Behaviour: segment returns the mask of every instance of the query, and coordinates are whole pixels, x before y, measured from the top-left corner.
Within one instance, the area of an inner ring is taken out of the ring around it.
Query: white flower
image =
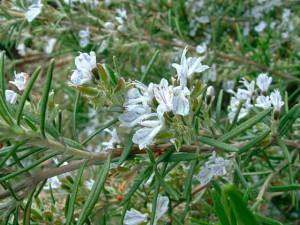
[[[129,90],[125,96],[125,101],[124,106],[126,110],[123,114],[119,116],[119,120],[121,121],[121,126],[132,127],[139,123],[147,114],[151,113],[151,109],[148,104],[149,103],[150,103],[153,97],[153,85],[151,82],[148,87],[142,83],[136,81],[134,83],[137,88],[133,88]]]
[[[267,24],[266,22],[262,21],[258,24],[258,25],[254,27],[254,30],[259,33],[261,32],[266,28]]]
[[[181,60],[180,64],[173,63],[172,66],[173,67],[176,69],[178,75],[178,79],[181,86],[184,87],[185,87],[187,83],[187,79],[191,77],[194,73],[199,73],[209,68],[208,66],[204,65],[201,64],[201,62],[202,58],[194,58],[192,57],[186,58],[186,54],[188,50],[188,46],[186,46],[182,54]]]
[[[57,176],[53,177],[52,177],[48,179],[46,185],[44,187],[45,190],[49,190],[50,188],[50,184],[51,186],[51,188],[54,189],[59,188],[61,186],[61,182],[59,180]]]
[[[209,17],[207,16],[200,16],[202,17],[197,17],[196,19],[199,23],[203,23],[204,24],[209,23]]]
[[[88,190],[91,190],[95,182],[95,180],[93,179],[89,179],[91,180],[85,181],[85,185]]]
[[[117,28],[118,31],[122,33],[126,33],[127,31],[127,27],[123,25],[119,25]]]
[[[108,45],[106,40],[102,40],[104,41],[101,41],[98,48],[97,53],[100,53],[98,54],[102,53],[107,49]]]
[[[239,81],[244,84],[245,88],[246,87],[250,97],[251,97],[255,89],[255,81],[251,81],[250,83],[244,78],[241,79],[243,80]]]
[[[20,42],[17,46],[18,53],[22,56],[25,56],[26,54],[26,47],[24,43],[25,42]]]
[[[28,7],[27,11],[25,12],[25,16],[27,20],[30,23],[31,22],[41,13],[43,4],[42,5],[40,0],[38,0]]]
[[[168,81],[167,80],[163,78],[160,83],[159,85],[155,85],[154,90],[154,94],[155,98],[159,104],[157,111],[167,112],[171,111],[173,108],[173,103],[172,105],[173,97],[173,90],[172,92],[173,87],[168,85]]]
[[[17,93],[11,90],[6,90],[5,93],[5,98],[6,102],[10,103],[11,104],[16,104],[17,98]]]
[[[74,70],[72,76],[71,74],[71,78],[70,78],[72,83],[77,86],[82,85],[86,83],[87,83],[91,82],[92,78],[92,76],[90,72],[84,69],[85,70]]]
[[[111,22],[107,22],[104,24],[104,28],[110,30],[114,30],[114,26],[115,27],[113,23]]]
[[[139,149],[142,149],[153,142],[154,137],[157,135],[162,128],[164,124],[164,116],[157,113],[151,113],[149,114],[144,116],[143,120],[139,123],[144,127],[138,130],[137,130],[132,139],[133,143],[137,144],[139,145]],[[156,117],[157,119],[155,120],[152,119]]]
[[[127,13],[125,9],[118,9],[120,8],[116,9],[116,14],[119,16],[115,17],[117,21],[121,24],[123,24],[127,18]]]
[[[135,209],[133,208],[129,209],[131,210],[127,210],[124,219],[124,224],[127,225],[137,225],[143,222],[147,222],[148,216],[148,214],[147,213],[143,214]],[[156,225],[158,220],[167,212],[169,203],[169,198],[165,196],[158,195],[157,198],[156,210],[155,212],[154,225]],[[150,211],[152,211],[152,205],[150,205]],[[146,224],[148,225],[151,223],[149,222]]]
[[[284,102],[282,100],[280,92],[276,89],[274,92],[272,92],[270,96],[271,102],[274,108],[274,112],[275,111],[279,112],[281,108],[284,104]]]
[[[133,208],[129,209],[131,210],[127,210],[124,219],[124,225],[137,225],[143,222],[147,222],[147,220],[148,214],[143,214],[135,209]]]
[[[75,58],[75,64],[78,70],[86,70],[90,72],[91,72],[93,68],[97,67],[96,60],[96,55],[93,51],[89,53],[91,54],[84,53],[80,53],[80,55]]]
[[[45,52],[46,54],[50,54],[52,53],[57,40],[56,38],[51,38],[47,41],[47,45],[45,47]]]
[[[176,115],[180,115],[185,116],[189,114],[189,108],[190,108],[188,99],[185,97],[190,95],[190,92],[185,86],[183,90],[180,86],[178,87],[174,87],[173,90],[173,96],[172,103],[173,113]]]
[[[262,95],[257,97],[255,106],[260,108],[267,109],[271,107],[271,101],[269,96],[264,96]]]
[[[90,34],[89,32],[89,28],[84,29],[86,30],[80,30],[79,33],[79,37],[82,38],[89,38]]]
[[[108,149],[113,149],[117,147],[118,146],[116,145],[120,143],[120,139],[117,133],[116,128],[115,128],[111,131],[108,129],[103,130],[111,135],[111,140],[110,138],[109,142],[102,142],[102,145],[107,147],[105,148]]]
[[[257,85],[262,92],[267,92],[267,91],[269,87],[272,82],[272,77],[268,77],[267,74],[262,74],[264,73],[260,74],[259,75],[256,82]]]
[[[200,181],[201,185],[204,185],[210,182],[213,177],[218,176],[225,176],[227,173],[226,167],[229,165],[229,161],[221,157],[216,157],[216,153],[214,151],[213,154],[211,158],[201,167],[200,171],[196,176],[196,178]]]
[[[85,48],[87,45],[88,47],[90,34],[89,31],[89,30],[87,27],[85,30],[81,30],[79,31],[80,43],[79,41],[80,47]]]
[[[204,43],[201,44],[196,46],[196,52],[200,54],[202,54],[206,52],[207,48],[206,44]]]
[[[15,80],[14,81],[10,81],[8,82],[14,85],[21,91],[23,91],[26,87],[30,79],[30,76],[27,74],[23,72],[19,73],[14,72],[15,76]]]
[[[157,199],[156,210],[155,219],[154,224],[158,223],[157,222],[167,211],[168,210],[169,198],[165,196],[158,195]]]
[[[231,123],[232,123],[235,116],[237,112],[239,104],[240,104],[240,100],[235,97],[232,97],[230,101],[230,106],[228,107],[230,111],[230,114],[229,112],[228,117]],[[250,112],[253,106],[250,102],[251,100],[249,97],[243,104],[238,115],[237,121],[238,121],[243,118],[247,116]]]

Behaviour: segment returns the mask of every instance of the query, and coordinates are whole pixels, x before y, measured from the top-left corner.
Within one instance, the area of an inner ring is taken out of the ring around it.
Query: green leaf
[[[2,93],[1,97],[3,98],[4,97],[3,101],[4,100],[5,101],[5,74],[4,68],[5,64],[5,51],[3,51],[1,52],[0,61],[0,92]]]
[[[145,180],[149,178],[153,171],[153,166],[148,166],[144,171],[139,173],[139,174],[136,178],[133,185],[130,190],[125,196],[125,197],[120,204],[121,205],[123,205],[129,201],[132,196],[139,187],[141,183]]]
[[[247,151],[258,144],[259,143],[268,136],[271,131],[272,130],[268,130],[258,135],[256,135],[256,137],[252,140],[250,141],[239,150],[239,153],[242,153]]]
[[[200,158],[200,154],[196,153],[175,153],[171,155],[170,155],[168,159],[165,159],[169,161],[167,162],[176,162],[187,161],[196,160]]]
[[[50,91],[53,74],[54,67],[55,61],[56,60],[52,59],[49,66],[46,79],[46,84],[43,93],[40,106],[40,127],[42,135],[45,137],[45,126],[46,112],[48,100],[49,94]]]
[[[289,164],[290,162],[291,164],[291,159],[289,151],[287,147],[283,141],[279,138],[276,138],[276,141],[280,147],[283,152],[283,153],[285,157]]]
[[[28,171],[36,166],[49,159],[59,154],[60,153],[53,153],[49,155],[47,155],[35,161],[30,165],[22,169],[20,169],[14,172],[0,178],[0,182],[7,180],[16,176],[23,173]]]
[[[268,189],[269,192],[280,192],[295,191],[299,191],[300,189],[300,185],[298,184],[290,184],[292,185],[280,186],[269,186]]]
[[[16,114],[16,120],[18,125],[20,125],[20,122],[22,114],[23,109],[25,105],[25,103],[29,96],[31,90],[40,72],[41,68],[42,67],[38,67],[34,72],[29,81],[29,82],[26,87],[19,103],[19,105]]]
[[[142,82],[145,80],[146,76],[150,70],[156,59],[159,53],[159,50],[157,50],[152,57],[149,62],[143,74],[142,75],[141,79],[139,80]]]
[[[254,214],[258,221],[259,221],[264,224],[273,225],[283,225],[282,223],[276,220],[269,218],[257,213],[254,213]]]
[[[0,163],[0,168],[2,168],[5,163],[10,156],[16,153],[20,146],[21,146],[26,143],[27,140],[23,141],[13,146],[10,150],[10,151],[7,152],[3,158],[1,158]]]
[[[4,97],[0,91],[0,116],[4,119],[7,124],[12,125],[14,124],[14,121],[8,108],[7,105],[5,98],[5,95]]]
[[[134,143],[132,142],[133,132],[128,139],[130,140],[127,140],[127,143],[122,153],[118,163],[120,165],[126,160],[131,151],[133,146],[134,146]]]
[[[73,215],[76,202],[76,198],[78,191],[81,179],[82,178],[83,172],[88,161],[89,160],[85,160],[81,166],[80,167],[77,174],[75,181],[73,185],[72,191],[68,204],[68,212],[66,218],[66,225],[71,225],[73,220]]]
[[[220,198],[221,198],[217,190],[216,189],[212,189],[212,195],[213,207],[214,205],[215,212],[219,219],[222,225],[230,225],[230,224],[225,211],[221,202]]]
[[[199,140],[201,142],[207,144],[216,148],[219,149],[223,150],[227,152],[238,152],[239,150],[238,148],[225,143],[221,141],[205,137],[200,137]]]
[[[172,199],[176,200],[177,202],[179,199],[179,198],[178,194],[173,187],[170,186],[163,178],[160,174],[156,168],[155,171],[155,175],[157,179],[159,182],[160,186],[162,186]]]
[[[76,116],[78,108],[80,97],[80,92],[78,92],[77,91],[76,96],[73,112],[72,119],[72,126],[73,136],[75,141],[78,141],[78,136],[76,128],[76,122],[77,124],[76,117]]]
[[[23,224],[26,225],[30,225],[31,223],[30,224],[31,215],[31,211],[32,199],[34,195],[35,191],[35,187],[31,192],[26,204],[24,212]]]
[[[278,126],[277,128],[278,136],[281,137],[287,133],[292,127],[297,118],[299,117],[300,113],[300,104],[297,104],[286,114],[284,116],[280,121]]]
[[[223,97],[223,89],[221,89],[219,93],[217,102],[216,111],[216,125],[219,126],[220,126],[221,110],[222,103]]]
[[[234,214],[237,219],[238,224],[245,225],[257,225],[261,224],[257,222],[254,216],[247,206],[246,205],[241,194],[238,190],[233,184],[228,184],[224,189],[222,194],[229,200],[230,204],[232,207]]]
[[[246,130],[250,128],[260,121],[272,111],[272,107],[261,112],[255,116],[241,124],[234,129],[225,134],[221,136],[218,140],[221,141],[225,142],[233,138],[238,136],[240,134]]]
[[[77,225],[83,225],[92,211],[99,197],[100,193],[104,186],[107,175],[110,169],[110,159],[111,157],[109,156],[103,166],[101,167],[97,177],[90,193],[82,209],[81,208],[81,212],[77,222]]]

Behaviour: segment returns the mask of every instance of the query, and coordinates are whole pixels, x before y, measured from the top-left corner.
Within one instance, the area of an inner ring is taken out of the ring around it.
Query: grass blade
[[[141,183],[145,180],[149,178],[153,171],[153,167],[152,166],[148,166],[143,172],[139,173],[139,174],[135,180],[133,185],[130,190],[126,195],[124,199],[122,201],[120,205],[123,205],[129,201],[132,196],[139,187]]]
[[[102,166],[96,179],[92,189],[82,209],[80,215],[78,219],[77,225],[83,225],[88,217],[92,211],[99,197],[99,195],[104,186],[106,178],[110,168],[110,159],[111,157],[109,156],[103,166]]]
[[[203,143],[207,144],[216,148],[223,150],[227,152],[238,152],[239,150],[238,148],[225,143],[224,142],[209,138],[205,137],[200,137],[199,140],[200,141]]]
[[[49,66],[47,74],[46,83],[43,93],[40,106],[40,127],[42,135],[45,137],[45,126],[46,112],[48,100],[50,88],[51,88],[51,84],[53,75],[54,66],[55,62],[54,59],[52,59]]]
[[[139,80],[142,82],[145,80],[146,76],[150,70],[156,59],[159,53],[159,50],[157,50],[152,57],[147,66],[143,74],[142,75],[141,79]]]
[[[234,129],[220,137],[218,140],[221,141],[225,142],[237,136],[246,130],[250,128],[260,121],[272,111],[272,107],[261,112],[255,116],[241,124]]]
[[[79,186],[83,172],[87,162],[87,160],[85,160],[85,161],[81,166],[78,171],[73,188],[73,190],[70,197],[68,204],[68,212],[66,218],[66,225],[71,225],[73,220],[73,215],[75,206],[75,202],[78,191]]]

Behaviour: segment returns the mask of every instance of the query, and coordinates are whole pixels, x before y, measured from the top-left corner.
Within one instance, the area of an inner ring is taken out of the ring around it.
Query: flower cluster
[[[148,213],[144,213],[144,214],[137,210],[133,208],[129,209],[131,210],[127,210],[124,219],[124,225],[137,225],[141,223],[149,221],[148,220]],[[153,224],[157,224],[157,222],[167,211],[168,210],[169,198],[164,196],[158,195],[157,200],[155,217],[154,222]],[[150,205],[150,212],[152,211],[152,207]]]
[[[181,59],[181,64],[173,64],[173,66],[177,71],[177,83],[179,86],[169,84],[167,80],[163,78],[159,84],[155,84],[151,83],[147,86],[142,83],[137,81],[133,83],[135,87],[129,90],[125,97],[125,101],[124,105],[125,111],[119,118],[122,126],[129,127],[133,127],[138,124],[142,126],[142,128],[136,131],[132,140],[134,143],[138,144],[140,149],[141,149],[152,143],[153,139],[160,131],[164,127],[165,123],[164,113],[171,113],[175,115],[185,116],[189,115],[190,109],[190,104],[189,100],[190,92],[188,88],[188,80],[191,80],[194,74],[205,70],[209,67],[201,64],[201,58],[191,58],[193,57],[186,58],[186,55],[188,47],[186,47],[183,52]]]
[[[266,94],[272,82],[272,77],[268,77],[267,74],[262,73],[257,77],[256,82],[251,80],[250,84],[244,77],[241,82],[247,89],[238,88],[236,92],[231,89],[227,91],[235,96],[233,96],[231,98],[230,102],[228,118],[232,122],[237,112],[240,105],[241,105],[241,108],[237,118],[239,120],[247,116],[250,112],[253,107],[252,103],[256,92],[255,88],[255,84],[259,88],[260,94],[255,100],[255,106],[261,108],[265,109],[269,108],[273,106],[275,112],[279,113],[281,108],[284,103],[281,99],[280,91],[274,90],[269,97]]]

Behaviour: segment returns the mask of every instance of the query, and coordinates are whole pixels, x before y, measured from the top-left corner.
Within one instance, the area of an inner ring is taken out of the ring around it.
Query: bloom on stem
[[[186,58],[186,54],[188,50],[188,46],[186,46],[182,54],[181,60],[180,64],[174,63],[172,65],[176,70],[178,75],[178,79],[181,87],[186,87],[187,83],[187,80],[195,73],[199,73],[209,68],[208,66],[204,65],[201,64],[201,62],[202,58],[198,58],[192,57]]]
[[[151,144],[154,138],[159,132],[162,128],[164,124],[164,118],[162,114],[156,113],[151,113],[143,116],[143,120],[139,123],[144,127],[138,130],[137,130],[132,139],[133,143],[137,144],[139,145],[139,149],[142,149],[148,145]],[[154,118],[157,117],[157,119],[155,120],[149,118]]]
[[[21,91],[23,91],[26,87],[30,79],[30,76],[27,74],[23,72],[19,73],[14,72],[15,74],[15,79],[14,81],[10,81],[8,82],[14,85]]]
[[[89,53],[91,54],[84,53],[80,53],[80,55],[75,58],[75,63],[77,70],[74,70],[72,75],[71,77],[71,83],[77,86],[82,85],[86,83],[88,83],[92,81],[92,70],[97,67],[96,59],[96,55],[93,51]]]
[[[262,95],[257,97],[255,106],[260,108],[267,109],[271,107],[271,101],[269,96],[266,96]]]
[[[17,98],[17,93],[11,90],[6,90],[5,92],[5,96],[6,102],[10,103],[11,104],[16,104]]]
[[[204,185],[210,182],[213,177],[218,176],[225,176],[227,173],[226,167],[229,165],[229,161],[221,157],[216,157],[216,153],[214,151],[213,154],[209,161],[208,161],[201,167],[200,171],[196,176],[196,178],[200,181],[201,185]]]
[[[259,88],[263,93],[267,92],[267,91],[269,87],[272,82],[272,77],[268,77],[267,74],[262,74],[264,73],[260,74],[259,75],[257,78],[256,83]]]
[[[90,72],[91,72],[93,68],[97,67],[96,60],[96,55],[94,51],[93,51],[89,53],[91,54],[84,53],[80,53],[80,55],[75,58],[75,64],[77,69],[80,70],[86,70]]]
[[[86,83],[87,83],[91,82],[92,78],[92,77],[91,73],[86,70],[74,70],[72,76],[71,74],[71,78],[70,78],[72,83],[77,86],[82,85]]]
[[[282,100],[280,92],[276,89],[275,91],[274,89],[274,93],[273,91],[270,96],[271,102],[272,106],[273,105],[275,113],[276,112],[280,112],[281,107],[285,104],[284,103]]]
[[[144,214],[140,212],[133,208],[129,209],[131,210],[127,210],[124,219],[124,224],[127,225],[137,225],[143,222],[147,222],[148,220],[148,214],[146,213]],[[169,198],[165,196],[158,195],[157,197],[157,201],[155,214],[154,223],[152,224],[156,225],[158,220],[167,212],[169,203]],[[151,212],[152,210],[152,206],[151,204],[149,208]]]
[[[143,222],[147,222],[148,213],[143,214],[135,209],[133,208],[129,209],[131,210],[127,210],[124,219],[124,225],[137,225]]]

